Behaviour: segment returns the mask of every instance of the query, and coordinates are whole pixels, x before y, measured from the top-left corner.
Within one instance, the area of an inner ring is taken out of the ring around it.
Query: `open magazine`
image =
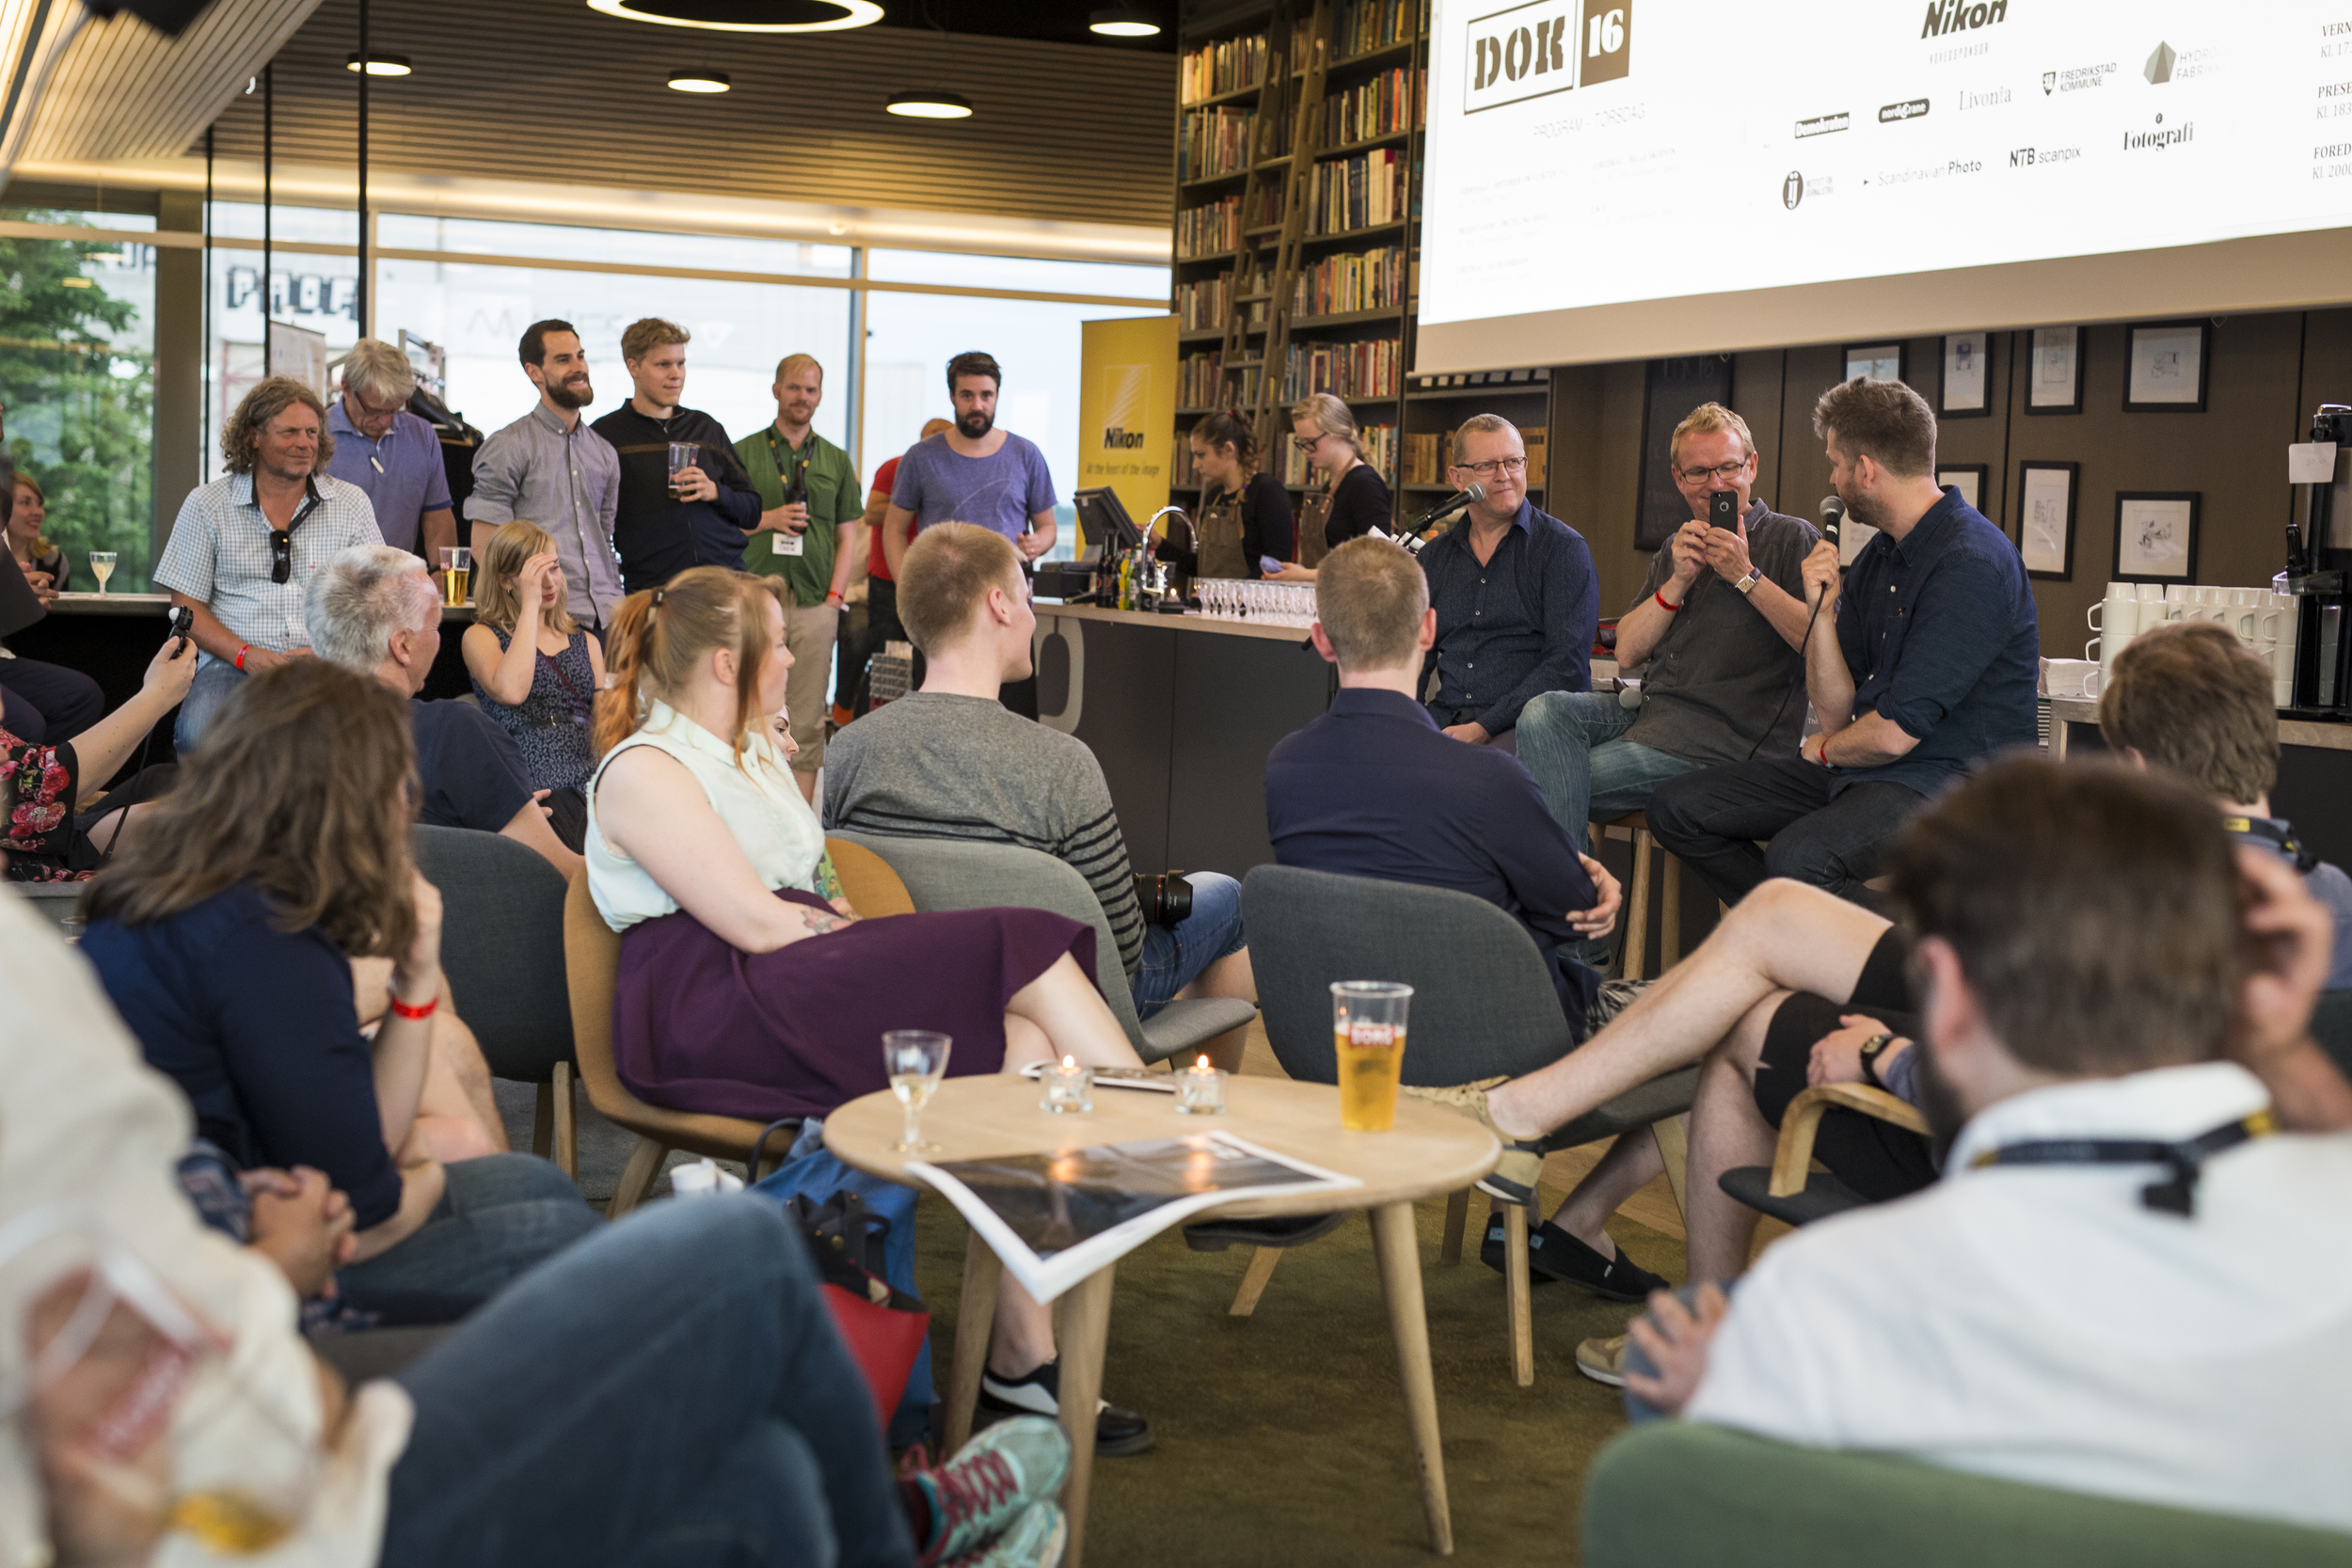
[[[1034,1299],[1044,1304],[1160,1232],[1203,1210],[1247,1197],[1356,1188],[1361,1182],[1271,1151],[1228,1133],[1212,1132],[1177,1137],[941,1164],[909,1162],[904,1170],[940,1192],[957,1208]]]

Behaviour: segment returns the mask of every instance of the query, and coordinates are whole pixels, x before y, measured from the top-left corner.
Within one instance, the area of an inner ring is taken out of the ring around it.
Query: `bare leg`
[[[1052,1054],[1070,1056],[1086,1065],[1138,1068],[1143,1066],[1118,1022],[1090,981],[1066,953],[1042,974],[1014,994],[1008,1005],[1008,1012],[1035,1025],[1049,1038]]]
[[[1004,1017],[1007,1047],[1002,1072],[1017,1073],[1033,1063],[1055,1059],[1052,1043],[1041,1027],[1009,1011]]]
[[[988,1362],[989,1370],[1000,1378],[1021,1378],[1057,1355],[1051,1307],[1038,1304],[1008,1271],[1001,1275]]]
[[[1728,1282],[1743,1272],[1752,1247],[1758,1213],[1722,1191],[1718,1180],[1725,1170],[1772,1163],[1777,1136],[1754,1101],[1754,1078],[1770,1021],[1788,993],[1777,991],[1754,1006],[1703,1065],[1690,1122],[1689,1178],[1686,1187],[1689,1280]]]
[[[1216,997],[1238,999],[1256,1005],[1257,993],[1248,951],[1245,948],[1210,965],[1178,994],[1178,999]],[[1246,1024],[1204,1042],[1200,1050],[1213,1065],[1230,1073],[1241,1070],[1249,1027]]]
[[[1563,1125],[1656,1076],[1696,1061],[1723,1038],[1756,1004],[1775,990],[1805,990],[1841,1001],[1851,995],[1871,951],[1891,923],[1826,891],[1783,879],[1764,881],[1735,909],[1698,950],[1659,980],[1593,1038],[1547,1068],[1489,1091],[1486,1107],[1498,1125],[1517,1137],[1534,1137]]]
[[[1664,1173],[1664,1164],[1656,1141],[1645,1130],[1618,1136],[1613,1146],[1553,1213],[1551,1222],[1590,1245],[1605,1259],[1616,1256],[1615,1244],[1605,1229],[1605,1221],[1648,1181]]]

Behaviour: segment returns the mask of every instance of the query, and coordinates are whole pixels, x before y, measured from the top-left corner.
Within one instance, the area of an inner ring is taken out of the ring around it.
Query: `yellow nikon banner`
[[[1155,317],[1083,322],[1078,481],[1081,487],[1111,486],[1138,527],[1169,500],[1178,366],[1178,317]]]

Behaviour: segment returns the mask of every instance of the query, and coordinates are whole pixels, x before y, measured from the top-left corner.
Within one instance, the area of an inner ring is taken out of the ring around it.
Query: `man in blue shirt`
[[[1859,377],[1828,389],[1817,404],[1813,425],[1827,444],[1833,484],[1853,520],[1880,530],[1841,580],[1836,545],[1824,539],[1806,559],[1803,573],[1815,618],[1806,644],[1806,690],[1821,730],[1802,740],[1797,758],[1759,758],[1685,774],[1660,784],[1645,811],[1657,841],[1690,865],[1724,902],[1734,903],[1768,877],[1789,877],[1867,905],[1882,849],[1921,806],[1994,752],[2036,742],[2039,640],[2036,608],[2016,546],[1954,490],[1934,483],[1935,420],[1924,399],[1903,383]]]
[[[326,472],[366,492],[386,544],[421,557],[431,568],[440,565],[439,549],[457,544],[457,532],[440,441],[429,423],[405,408],[416,388],[415,373],[405,355],[391,344],[364,337],[343,356],[342,395],[329,409],[327,426],[334,446]]]
[[[1277,744],[1267,760],[1265,783],[1269,833],[1279,864],[1451,889],[1486,899],[1522,921],[1550,970],[1574,1037],[1581,1041],[1629,1003],[1639,987],[1610,981],[1559,951],[1565,943],[1607,931],[1615,920],[1620,890],[1599,863],[1578,853],[1522,764],[1495,749],[1455,743],[1417,699],[1421,671],[1437,634],[1426,580],[1410,557],[1390,540],[1363,537],[1343,543],[1318,564],[1313,644],[1339,671],[1341,689],[1327,714]],[[1643,1299],[1653,1277],[1618,1252],[1602,1225],[1620,1204],[1663,1168],[1653,1139],[1623,1138],[1531,1240],[1531,1263],[1543,1277],[1567,1279],[1615,1299]],[[1510,1202],[1531,1203],[1537,1158],[1512,1163],[1481,1184]],[[1502,1259],[1498,1225],[1486,1251],[1498,1268]]]
[[[1515,754],[1518,716],[1529,700],[1544,692],[1590,690],[1590,655],[1597,625],[1597,585],[1590,550],[1581,535],[1527,501],[1525,448],[1517,428],[1498,415],[1478,414],[1466,420],[1455,435],[1449,481],[1458,487],[1480,483],[1486,495],[1420,555],[1436,617],[1436,643],[1424,663],[1436,669],[1439,689],[1429,705],[1445,735],[1475,744],[1490,744]]]

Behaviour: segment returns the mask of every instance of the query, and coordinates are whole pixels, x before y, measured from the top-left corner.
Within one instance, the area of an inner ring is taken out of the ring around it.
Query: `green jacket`
[[[764,510],[783,505],[785,480],[779,458],[786,464],[806,457],[810,516],[803,552],[798,557],[774,553],[774,541],[785,535],[775,531],[755,534],[745,553],[746,565],[754,572],[784,578],[791,586],[797,603],[810,608],[824,603],[836,560],[836,527],[855,523],[863,516],[865,499],[854,465],[843,450],[811,431],[803,449],[789,448],[771,423],[734,443]]]

